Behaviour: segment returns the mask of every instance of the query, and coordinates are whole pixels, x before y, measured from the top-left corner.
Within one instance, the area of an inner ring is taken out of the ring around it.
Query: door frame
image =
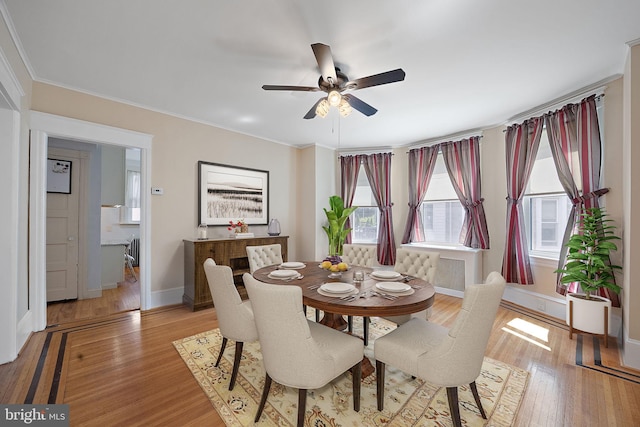
[[[43,330],[46,326],[46,174],[48,143],[48,137],[54,137],[82,142],[137,148],[141,149],[141,179],[140,272],[139,278],[141,311],[149,309],[151,304],[151,293],[150,289],[151,277],[149,254],[151,225],[150,188],[152,135],[80,120],[30,110],[29,115],[31,133],[30,150],[29,243],[29,270],[30,304],[34,311],[34,330]]]

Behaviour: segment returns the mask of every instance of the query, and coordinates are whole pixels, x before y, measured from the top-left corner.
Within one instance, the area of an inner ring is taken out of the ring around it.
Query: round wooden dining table
[[[285,279],[269,277],[270,273],[282,268],[277,265],[268,266],[255,271],[252,275],[255,279],[266,283],[299,286],[302,290],[304,305],[323,311],[323,316],[320,323],[338,330],[346,329],[347,323],[343,316],[352,316],[375,317],[405,315],[425,310],[433,305],[435,297],[435,289],[431,284],[419,278],[404,276],[399,280],[409,285],[413,291],[410,295],[404,295],[390,298],[384,295],[393,295],[377,290],[376,285],[380,280],[374,278],[369,274],[375,269],[364,267],[352,267],[347,271],[343,272],[337,277],[330,277],[331,272],[320,267],[318,261],[304,262],[305,266],[295,270],[304,277],[291,279]],[[319,293],[319,286],[330,282],[340,282],[352,284],[358,289],[357,299],[342,299],[340,295],[331,295]],[[365,275],[363,282],[354,283],[353,276],[357,270],[363,271]],[[363,366],[363,378],[366,370]]]
[[[375,269],[364,267],[352,267],[347,271],[341,273],[339,277],[329,277],[331,272],[319,267],[319,262],[304,262],[305,267],[295,270],[304,277],[297,279],[284,279],[268,277],[270,273],[281,268],[276,265],[268,266],[255,271],[252,276],[259,281],[272,284],[295,285],[302,289],[303,297],[303,304],[325,312],[321,323],[336,329],[345,329],[347,324],[342,315],[367,317],[380,316],[394,316],[415,313],[427,309],[432,306],[435,298],[435,290],[432,285],[419,278],[403,276],[401,280],[411,286],[413,293],[390,299],[377,294],[378,290],[375,285],[379,280],[374,278],[369,274]],[[342,282],[352,284],[358,289],[358,294],[364,296],[351,300],[340,299],[340,295],[336,296],[318,293],[319,286],[330,282]],[[356,270],[364,271],[365,279],[360,283],[354,283],[353,275]]]

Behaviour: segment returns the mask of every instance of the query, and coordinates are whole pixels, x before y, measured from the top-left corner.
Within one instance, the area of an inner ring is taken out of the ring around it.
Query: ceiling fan
[[[362,78],[351,80],[335,66],[330,46],[319,43],[311,45],[313,51],[321,73],[318,82],[318,87],[302,86],[262,85],[263,90],[302,91],[314,92],[319,91],[327,92],[327,96],[317,101],[304,117],[306,119],[311,119],[318,115],[325,118],[331,105],[338,108],[342,116],[348,115],[354,109],[367,116],[371,116],[377,112],[375,108],[351,94],[342,94],[346,91],[350,91],[401,81],[405,79],[405,72],[400,68]]]

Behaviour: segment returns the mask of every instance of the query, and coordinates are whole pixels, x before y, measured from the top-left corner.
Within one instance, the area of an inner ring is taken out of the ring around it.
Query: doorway
[[[43,330],[47,323],[46,290],[46,162],[48,155],[48,138],[58,138],[73,141],[80,141],[90,144],[101,144],[109,146],[132,147],[140,150],[140,189],[140,266],[138,279],[140,292],[140,309],[145,310],[152,307],[150,299],[150,281],[148,263],[148,241],[150,233],[150,202],[148,197],[150,193],[151,135],[53,115],[31,111],[30,202],[29,238],[30,256],[29,274],[30,280],[30,301],[33,308],[33,320],[34,330]],[[100,258],[100,226],[86,228],[87,250],[79,251],[79,265],[87,267],[87,276],[97,273],[91,269],[97,262],[87,262],[91,258]],[[100,192],[88,192],[87,197],[96,197]],[[99,213],[94,215],[89,212],[88,218],[100,218]],[[99,212],[100,202],[95,205]]]
[[[140,149],[67,140],[50,137],[48,141],[48,169],[60,162],[69,169],[67,179],[71,185],[63,193],[54,188],[47,188],[47,274],[46,278],[47,296],[47,326],[107,316],[115,313],[140,309],[139,261],[140,235]],[[96,230],[100,230],[99,248],[95,248],[95,241],[87,241],[87,235]],[[78,257],[79,251],[91,254],[85,258],[87,265],[80,264]],[[125,270],[125,256],[131,256],[133,267]],[[64,176],[60,171],[54,176],[50,169],[48,179]]]

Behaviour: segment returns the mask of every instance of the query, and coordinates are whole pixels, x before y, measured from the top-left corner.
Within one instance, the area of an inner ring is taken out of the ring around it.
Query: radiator
[[[440,293],[448,294],[456,296],[462,296],[465,287],[471,284],[479,283],[483,283],[482,272],[482,251],[478,249],[474,249],[458,247],[431,245],[406,244],[401,246],[413,249],[421,249],[432,252],[438,252],[440,257],[434,281],[434,285]]]
[[[135,267],[139,266],[140,246],[140,239],[138,238],[134,238],[131,242],[130,246],[129,247],[129,255],[131,255],[134,259],[132,262],[133,266]]]

